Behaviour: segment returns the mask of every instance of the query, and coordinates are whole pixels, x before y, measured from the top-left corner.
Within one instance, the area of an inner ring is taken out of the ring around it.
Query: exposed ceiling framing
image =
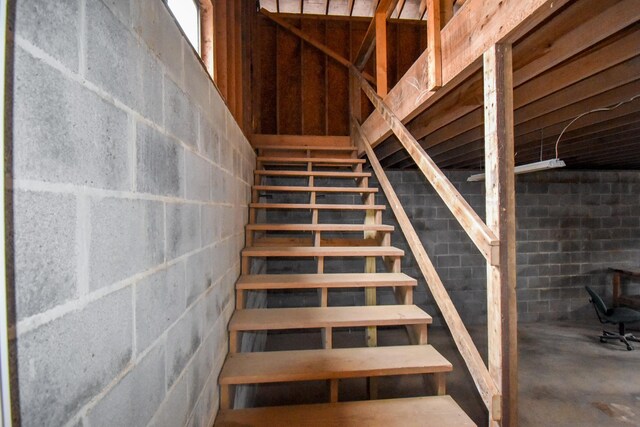
[[[274,13],[316,15],[332,16],[350,18],[372,18],[380,0],[260,0],[260,7]],[[390,15],[390,19],[411,20],[426,20],[426,0],[399,0],[396,6]]]

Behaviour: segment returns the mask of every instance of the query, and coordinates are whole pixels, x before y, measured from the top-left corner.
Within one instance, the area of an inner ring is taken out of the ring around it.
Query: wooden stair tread
[[[308,288],[332,288],[367,287],[410,286],[414,287],[418,284],[415,279],[403,273],[327,273],[323,274],[283,274],[241,275],[236,284],[237,290],[242,290]]]
[[[321,146],[295,145],[258,145],[253,148],[264,150],[279,150],[286,151],[284,150],[297,151],[304,151],[308,150],[315,151],[332,151],[353,152],[357,151],[357,147],[335,146],[329,146],[325,145]]]
[[[384,210],[387,208],[383,205],[361,205],[339,204],[305,204],[283,203],[250,203],[250,208],[267,209],[308,209],[331,210]]]
[[[260,246],[258,247],[245,247],[242,252],[242,256],[261,257],[273,257],[277,256],[288,257],[306,257],[323,256],[330,257],[391,256],[404,256],[404,250],[391,246],[289,246]]]
[[[216,419],[214,427],[240,426],[255,427],[279,427],[283,426],[298,427],[387,427],[392,426],[415,427],[470,427],[476,425],[449,395],[391,399],[283,406],[229,410],[221,410]]]
[[[309,381],[331,379],[434,373],[452,371],[452,365],[430,345],[406,345],[404,346],[369,347],[308,350],[280,351],[245,353],[230,353],[223,366],[219,379],[220,384],[250,384],[297,381]]]
[[[321,163],[344,164],[362,164],[366,163],[366,159],[352,158],[342,158],[320,157],[289,157],[267,156],[261,156],[257,158],[257,162],[266,163]]]
[[[341,327],[383,326],[402,325],[429,324],[433,321],[431,317],[416,305],[383,305],[379,306],[321,307],[287,308],[259,309],[250,309],[236,310],[229,324],[229,331],[247,331],[307,328]]]
[[[373,231],[381,231],[390,232],[394,231],[394,226],[388,225],[364,224],[247,224],[247,230],[262,231],[352,231],[356,232]]]
[[[266,191],[289,192],[307,192],[330,193],[377,193],[379,188],[361,187],[324,187],[292,186],[264,185],[256,185],[252,188],[257,191]]]
[[[302,171],[280,170],[257,170],[254,172],[256,175],[271,176],[306,176],[323,177],[346,178],[359,178],[370,177],[373,175],[369,172],[358,172],[336,171]]]

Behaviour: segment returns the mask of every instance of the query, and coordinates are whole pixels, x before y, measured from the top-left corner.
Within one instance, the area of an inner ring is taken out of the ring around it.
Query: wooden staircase
[[[371,174],[362,170],[365,160],[356,158],[356,149],[350,146],[336,144],[317,146],[278,146],[258,147],[259,153],[246,236],[246,246],[242,253],[242,273],[236,285],[236,310],[229,324],[230,350],[219,377],[221,400],[215,426],[462,426],[475,425],[445,391],[445,376],[453,366],[427,342],[427,328],[432,318],[413,303],[413,290],[418,282],[400,271],[400,261],[405,252],[391,245],[392,226],[382,224],[383,205],[374,205],[377,189],[367,186]],[[311,381],[327,381],[329,401],[324,403],[243,409],[234,409],[235,387],[241,385]],[[240,353],[240,339],[245,332],[321,329],[323,349]],[[250,309],[245,307],[247,291],[317,290],[319,306],[311,307]],[[395,375],[422,375],[435,395],[409,398],[376,399],[376,378]],[[303,259],[315,260],[315,272],[294,274],[250,274],[253,259],[287,258],[294,267]],[[334,328],[365,328],[367,347],[333,348]],[[370,401],[351,401],[347,395],[339,395],[339,381],[347,378],[366,378],[369,382]],[[381,326],[405,326],[412,345],[377,346],[377,328]],[[353,289],[365,294],[366,306],[329,306],[329,292],[335,289]],[[325,259],[338,258],[364,258],[364,271],[352,273],[325,272]],[[272,210],[311,212],[309,223],[287,223],[259,222],[258,218],[275,217],[264,213]],[[309,193],[307,203],[269,203],[261,201],[261,195],[285,192],[295,194]],[[362,223],[327,223],[320,220],[322,211],[337,211],[332,218],[348,213],[364,216]],[[318,203],[319,195],[361,195],[362,204],[338,204]],[[396,299],[396,305],[376,305],[378,288],[392,288]],[[308,185],[262,185],[265,177],[280,177],[279,184],[286,178],[306,179]],[[318,186],[317,181],[328,178],[343,181],[344,186]],[[382,259],[386,272],[376,272],[376,259]]]

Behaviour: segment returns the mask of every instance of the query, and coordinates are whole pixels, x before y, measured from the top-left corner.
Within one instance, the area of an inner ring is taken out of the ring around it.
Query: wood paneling
[[[302,86],[301,77],[301,40],[296,36],[286,31],[278,29],[276,38],[277,42],[277,71],[276,78],[277,98],[278,134],[302,134],[301,93]],[[299,22],[295,22],[294,25],[299,26]]]
[[[324,54],[316,49],[310,48],[306,48],[302,50],[302,88],[302,122],[303,134],[308,135],[323,135],[326,131],[326,71],[325,73],[327,59]],[[301,27],[304,32],[316,40],[325,40],[325,23],[321,21],[304,20]]]
[[[348,69],[344,66],[259,13],[253,45],[254,52],[252,68],[253,112],[253,133],[262,134],[349,135]],[[286,22],[343,57],[353,60],[361,44],[369,24],[367,20],[351,21],[344,19],[320,19],[313,17],[295,19],[288,17]],[[426,24],[389,22],[387,36],[389,47],[387,56],[389,86],[395,84],[421,54],[426,38]],[[362,110],[364,118],[374,110],[367,97],[362,97]],[[371,58],[364,69],[371,75],[375,75],[375,60]]]

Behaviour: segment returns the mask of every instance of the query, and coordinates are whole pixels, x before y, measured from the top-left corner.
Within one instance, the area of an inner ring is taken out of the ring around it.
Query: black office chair
[[[604,343],[611,339],[618,340],[626,344],[627,350],[631,351],[634,347],[628,341],[640,342],[640,340],[630,333],[625,333],[625,323],[632,323],[640,321],[640,312],[629,308],[622,307],[608,308],[601,298],[589,286],[585,287],[591,297],[590,302],[593,303],[595,310],[599,320],[602,324],[618,324],[619,328],[619,333],[615,333],[604,330],[599,340]]]

